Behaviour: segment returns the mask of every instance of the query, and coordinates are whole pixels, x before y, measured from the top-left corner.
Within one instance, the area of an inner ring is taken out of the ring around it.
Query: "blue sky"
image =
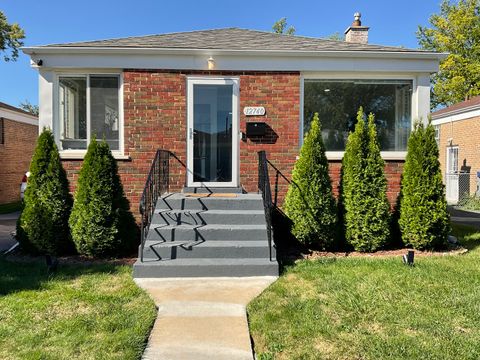
[[[26,32],[25,46],[66,42],[204,29],[228,27],[238,27],[270,31],[273,23],[281,17],[287,17],[289,23],[296,27],[298,35],[321,37],[338,32],[342,34],[352,21],[354,12],[361,11],[363,24],[370,27],[370,43],[389,45],[400,45],[414,48],[418,47],[415,32],[418,25],[427,25],[429,16],[439,10],[440,0],[405,0],[401,1],[369,0],[358,1],[348,0],[325,1],[279,0],[274,1],[250,0],[231,1],[227,0],[216,1],[212,0],[172,1],[152,0],[118,1],[86,0],[76,1],[42,0],[1,0],[0,7],[10,22],[18,22]],[[38,88],[36,71],[30,68],[28,57],[22,54],[16,62],[5,62],[0,58],[0,101],[16,106],[22,101],[27,100],[34,104],[38,104]]]

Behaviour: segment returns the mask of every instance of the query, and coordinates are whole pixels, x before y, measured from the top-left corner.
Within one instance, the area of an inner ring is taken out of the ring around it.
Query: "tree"
[[[331,182],[328,171],[328,163],[325,153],[325,148],[323,143],[318,114],[316,113],[301,149],[299,158],[294,166],[291,183],[286,196],[284,208],[286,214],[293,222],[292,233],[299,241],[305,244],[314,244],[324,248],[330,247],[333,243],[337,221],[335,200],[333,196]]]
[[[432,109],[440,105],[448,106],[475,96],[480,95],[480,0],[460,0],[456,3],[451,4],[449,0],[444,0],[441,5],[440,13],[432,15],[429,20],[431,27],[418,26],[417,37],[422,48],[428,50],[450,53],[447,57],[440,62],[439,72],[433,75],[432,80],[433,84]]]
[[[125,196],[121,183],[116,162],[112,155],[108,145],[105,141],[98,143],[94,137],[89,146],[80,171],[75,196],[75,201],[69,221],[73,240],[78,252],[85,255],[102,257],[129,254],[134,244],[136,233],[136,227],[134,219],[129,210],[129,204]]]
[[[400,214],[399,222],[403,241],[406,245],[410,245],[417,249],[432,249],[443,247],[446,243],[450,229],[449,222],[449,217],[440,167],[438,146],[435,140],[435,131],[430,122],[426,127],[421,123],[416,122],[408,142],[408,151],[404,168],[401,187]]]
[[[275,22],[273,26],[272,27],[273,32],[278,34],[293,35],[294,35],[296,31],[295,27],[291,26],[290,25],[287,29],[287,18],[284,17]]]
[[[335,32],[326,37],[326,39],[338,41],[343,41],[345,40],[344,36],[342,36],[339,32]]]
[[[25,102],[20,103],[19,107],[23,110],[28,112],[35,116],[38,116],[39,114],[39,107],[40,106],[31,104],[28,100],[23,101]]]
[[[342,193],[341,198],[343,202],[345,234],[346,241],[358,251],[375,251],[387,244],[389,237],[390,206],[386,194],[387,183],[384,172],[384,162],[381,157],[373,114],[368,115],[368,123],[364,119],[363,109],[360,108],[357,115],[357,121],[354,132],[349,134],[343,160]]]
[[[44,129],[38,139],[30,167],[30,174],[24,198],[24,206],[17,224],[17,237],[23,248],[30,252],[51,255],[59,255],[71,252],[73,248],[69,232],[68,221],[72,204],[72,199],[69,193],[68,181],[64,170],[61,164],[57,146],[56,146],[52,132],[48,129]]]
[[[18,49],[24,44],[21,40],[25,38],[25,34],[24,32],[17,23],[10,24],[7,19],[4,13],[0,9],[0,52],[7,52],[7,49],[11,51],[11,55],[5,54],[4,56],[4,60],[7,61],[13,60],[14,62],[18,57]]]

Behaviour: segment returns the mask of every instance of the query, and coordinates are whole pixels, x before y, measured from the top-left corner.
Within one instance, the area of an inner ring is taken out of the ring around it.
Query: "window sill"
[[[381,154],[382,158],[387,161],[389,160],[392,161],[404,161],[406,158],[407,152],[405,151],[382,151]],[[344,153],[343,151],[326,151],[326,156],[328,160],[329,160],[336,161],[334,160],[340,161],[343,159]]]
[[[65,160],[83,160],[86,154],[86,151],[59,151],[60,159]],[[131,157],[127,155],[112,152],[113,157],[117,160],[131,161]]]

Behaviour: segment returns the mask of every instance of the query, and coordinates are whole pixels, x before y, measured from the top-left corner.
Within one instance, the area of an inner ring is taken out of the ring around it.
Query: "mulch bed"
[[[74,256],[64,256],[58,257],[59,265],[81,265],[85,266],[96,265],[127,265],[132,266],[137,259],[136,257],[121,258],[113,259],[97,259],[84,256],[76,255]],[[15,253],[4,256],[4,259],[8,261],[22,263],[30,263],[41,262],[45,263],[45,256],[35,256],[24,254],[20,252],[15,252]]]
[[[400,257],[402,256],[412,249],[406,248],[387,250],[382,250],[372,253],[364,253],[355,251],[349,252],[335,252],[312,250],[307,250],[303,249],[300,252],[298,248],[292,248],[283,252],[283,257],[292,260],[312,260],[324,258],[357,257],[369,258],[382,257]],[[461,255],[467,253],[468,249],[459,246],[439,251],[426,251],[414,250],[416,257],[441,256]]]

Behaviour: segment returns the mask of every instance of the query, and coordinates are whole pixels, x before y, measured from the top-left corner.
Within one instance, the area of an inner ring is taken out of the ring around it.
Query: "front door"
[[[452,146],[447,148],[446,169],[446,199],[449,204],[457,204],[459,199],[459,182],[458,159],[458,147]]]
[[[188,101],[187,166],[187,185],[196,187],[200,186],[213,187],[238,187],[238,78],[188,78]]]

